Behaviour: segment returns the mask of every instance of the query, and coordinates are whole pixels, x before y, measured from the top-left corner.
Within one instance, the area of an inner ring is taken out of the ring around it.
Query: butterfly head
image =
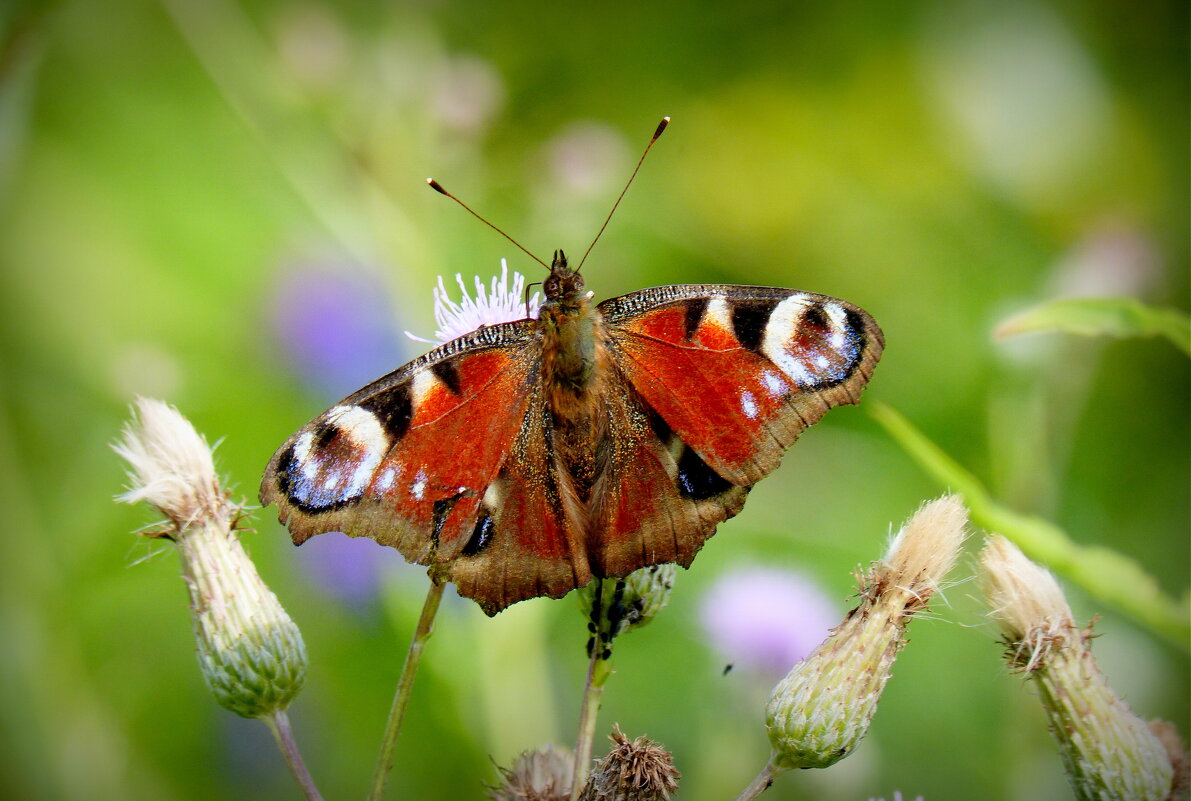
[[[585,286],[583,278],[578,271],[569,268],[566,256],[562,250],[556,250],[553,258],[550,275],[542,282],[543,291],[548,301],[554,301],[556,305],[567,307],[578,307],[584,298],[590,294],[583,291]]]

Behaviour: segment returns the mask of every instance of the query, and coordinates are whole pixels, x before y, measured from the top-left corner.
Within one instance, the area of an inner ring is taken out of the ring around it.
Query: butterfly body
[[[719,523],[739,512],[752,485],[777,467],[785,448],[832,406],[857,402],[883,348],[881,332],[868,314],[841,300],[786,289],[719,285],[665,286],[594,304],[580,277],[557,251],[537,318],[486,326],[445,344],[343,400],[295,433],[275,454],[262,481],[261,501],[276,503],[297,544],[316,533],[339,530],[396,547],[409,560],[428,565],[436,580],[450,580],[491,615],[519,600],[544,595],[557,597],[598,577],[620,576],[647,565],[674,561],[686,567]]]

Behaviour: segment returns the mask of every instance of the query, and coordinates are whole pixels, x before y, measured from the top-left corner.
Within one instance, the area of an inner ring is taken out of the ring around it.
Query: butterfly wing
[[[621,576],[647,565],[672,562],[688,567],[705,540],[713,534],[718,524],[741,510],[750,487],[731,484],[714,475],[703,465],[699,487],[689,487],[698,459],[655,411],[635,392],[625,376],[617,371],[618,391],[607,394],[608,432],[602,447],[599,475],[592,492],[590,506],[590,560],[593,571],[603,576]]]
[[[632,440],[632,454],[613,460],[592,506],[595,519],[592,566],[605,575],[617,575],[645,564],[638,556],[667,541],[676,561],[687,565],[718,523],[740,511],[749,487],[776,468],[786,447],[833,406],[856,403],[884,348],[881,330],[867,313],[847,302],[820,295],[777,288],[718,285],[683,285],[647,289],[600,303],[599,309],[608,327],[608,349],[620,378],[628,388],[623,416],[649,419],[653,438]],[[645,505],[638,522],[618,513],[632,498]]]
[[[540,387],[541,336],[534,321],[518,321],[480,329],[440,347],[344,399],[295,433],[273,456],[262,480],[260,502],[276,504],[297,545],[318,533],[333,531],[368,537],[397,549],[410,561],[428,565],[437,579],[456,581],[461,593],[474,598],[490,613],[532,594],[561,594],[590,578],[583,549],[574,547],[574,526],[565,519],[550,457]],[[481,582],[485,570],[498,578]]]
[[[445,577],[457,584],[460,594],[475,599],[489,616],[514,603],[533,597],[548,596],[557,598],[592,581],[585,538],[587,516],[576,496],[571,478],[558,459],[555,438],[556,432],[540,383],[531,397],[511,453],[484,496],[481,514],[475,526],[477,535],[450,565]]]

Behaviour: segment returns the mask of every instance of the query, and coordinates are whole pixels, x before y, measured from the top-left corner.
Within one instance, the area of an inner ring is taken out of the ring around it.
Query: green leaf
[[[968,505],[972,521],[988,531],[1002,534],[1019,546],[1026,555],[1082,588],[1091,595],[1111,605],[1185,650],[1191,642],[1191,603],[1178,601],[1164,594],[1156,581],[1134,560],[1109,548],[1082,545],[1073,540],[1062,528],[1044,519],[1016,512],[996,502],[978,479],[927,438],[897,411],[885,404],[868,404],[869,412],[919,465],[941,485],[963,495]]]
[[[1191,318],[1180,310],[1147,306],[1134,298],[1113,298],[1091,298],[1063,299],[1047,302],[1012,317],[1000,324],[994,334],[999,338],[1040,331],[1058,331],[1086,336],[1139,337],[1164,337],[1191,356]]]

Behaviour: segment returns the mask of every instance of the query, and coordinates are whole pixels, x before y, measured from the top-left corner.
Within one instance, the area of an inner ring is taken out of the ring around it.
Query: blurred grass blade
[[[1091,595],[1110,604],[1185,650],[1191,642],[1191,620],[1187,598],[1181,603],[1163,593],[1157,582],[1132,559],[1109,548],[1079,545],[1059,526],[1040,518],[1021,514],[995,502],[979,480],[928,439],[897,411],[887,405],[869,403],[868,411],[920,466],[944,487],[963,495],[969,507],[972,522],[991,532],[1002,534],[1019,546],[1028,556],[1081,587]]]
[[[1148,306],[1131,297],[1063,299],[1047,302],[1007,319],[996,328],[995,337],[1002,338],[1036,331],[1056,331],[1087,336],[1138,337],[1165,337],[1187,354],[1191,356],[1191,317],[1176,309]]]

